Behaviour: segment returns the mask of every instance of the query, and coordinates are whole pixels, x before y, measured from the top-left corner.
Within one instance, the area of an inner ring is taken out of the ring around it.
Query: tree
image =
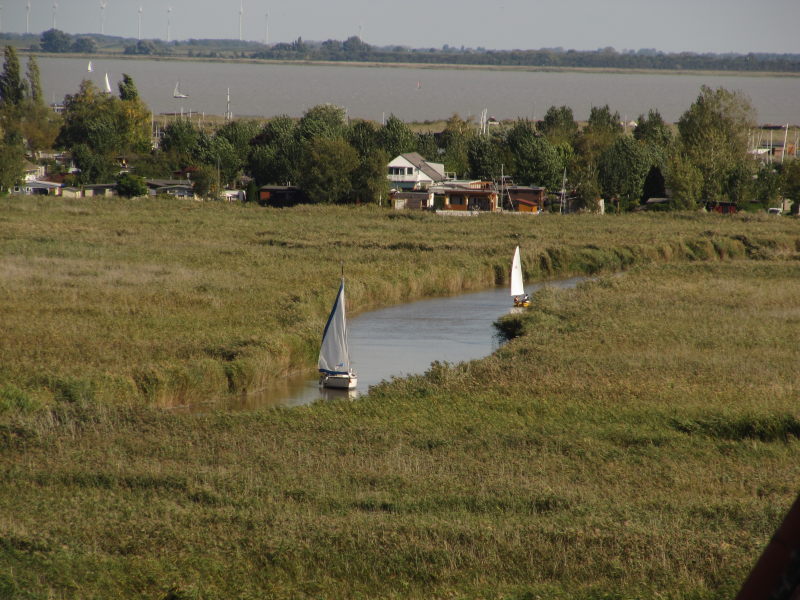
[[[673,148],[668,157],[665,176],[667,187],[671,188],[670,208],[678,210],[687,210],[696,209],[702,199],[703,175],[687,156],[679,144]]]
[[[563,105],[560,107],[551,106],[546,113],[542,121],[537,124],[538,129],[551,143],[556,144],[564,143],[571,144],[575,137],[578,131],[578,126],[574,119],[573,110],[569,107]]]
[[[32,55],[28,58],[27,73],[29,97],[33,104],[44,104],[44,100],[42,90],[38,62],[35,56]]]
[[[301,141],[307,141],[318,137],[339,138],[344,136],[346,123],[344,108],[330,104],[325,104],[313,107],[304,113],[298,124],[298,128],[297,132]]]
[[[391,157],[384,151],[379,149],[361,157],[358,167],[352,172],[351,181],[352,190],[351,195],[356,202],[363,203],[374,203],[382,199],[388,198],[389,182],[386,176],[386,167]]]
[[[117,169],[115,164],[109,153],[97,151],[92,148],[86,143],[78,143],[71,148],[73,159],[79,171],[77,178],[77,183],[82,184],[98,183],[99,182],[104,183],[109,182],[115,179]]]
[[[215,135],[222,137],[229,141],[237,153],[242,165],[246,162],[251,150],[251,142],[259,133],[260,126],[257,121],[245,119],[236,119],[227,123],[217,131]]]
[[[122,173],[118,178],[116,184],[116,190],[119,196],[130,198],[147,195],[148,191],[144,178],[130,173]]]
[[[651,157],[645,145],[630,137],[620,137],[601,155],[599,163],[599,182],[604,198],[616,198],[618,202],[617,206],[619,211],[630,210],[639,205],[642,197],[644,184],[652,163]]]
[[[21,75],[19,59],[13,46],[6,46],[4,52],[5,59],[3,72],[0,75],[0,99],[3,105],[8,106],[17,107],[21,105],[25,95],[25,87]]]
[[[82,166],[82,183],[88,183],[86,172],[93,173],[107,177],[107,167],[118,154],[145,152],[150,150],[150,114],[147,108],[139,99],[123,100],[110,95],[101,93],[91,82],[84,80],[76,95],[66,95],[64,103],[63,124],[55,143],[60,147],[73,149],[79,145],[84,147],[82,151],[84,165],[90,167],[87,171]]]
[[[261,185],[268,183],[286,185],[298,179],[298,175],[301,152],[301,144],[298,140],[296,121],[289,116],[284,115],[273,118],[265,125],[260,134],[252,140],[253,146],[247,160],[247,170],[256,180]]]
[[[416,147],[416,136],[409,126],[403,121],[392,114],[378,131],[378,139],[380,147],[384,149],[389,156],[393,158],[404,153],[413,152]]]
[[[372,122],[363,120],[354,121],[348,126],[345,138],[348,142],[358,153],[362,159],[379,149],[379,141],[378,130]]]
[[[299,185],[313,202],[326,203],[340,203],[347,199],[352,189],[351,174],[358,165],[358,156],[356,152],[344,139],[319,137],[309,140],[305,145],[305,150],[301,163],[301,174]]]
[[[94,39],[87,37],[79,37],[72,42],[71,51],[75,53],[93,54],[97,52],[97,45]]]
[[[121,100],[126,101],[134,101],[139,99],[139,96],[137,88],[132,78],[127,74],[123,73],[123,79],[118,83],[119,95]]]
[[[61,53],[68,52],[71,47],[71,36],[60,30],[56,29],[51,29],[41,33],[40,43],[42,50],[46,52]]]
[[[755,112],[747,98],[739,92],[730,92],[721,87],[715,90],[703,85],[700,95],[687,111],[682,115],[677,124],[683,151],[687,160],[699,171],[703,179],[702,198],[715,201],[723,199],[731,189],[730,183],[732,174],[739,170],[742,164],[751,161],[748,155],[747,135],[755,120]]]
[[[215,168],[209,165],[202,165],[192,174],[193,190],[195,194],[201,197],[215,197],[219,194],[221,187],[217,176],[217,172]]]
[[[225,137],[217,134],[212,137],[201,137],[199,145],[197,157],[202,164],[217,168],[219,175],[221,186],[228,185],[233,182],[241,170],[244,163],[234,147]]]
[[[470,139],[477,135],[474,124],[471,121],[463,119],[457,114],[453,114],[448,120],[442,133],[442,147],[444,150],[444,164],[446,170],[454,173],[463,174],[469,170],[468,147]]]
[[[796,215],[800,212],[800,160],[794,160],[785,164],[781,174],[783,179],[782,184],[783,192],[787,198],[793,200],[792,209],[792,213]]]
[[[200,131],[188,120],[181,119],[172,122],[164,128],[160,142],[160,147],[163,152],[172,154],[180,157],[184,160],[188,160],[196,154],[201,136]]]
[[[0,192],[6,191],[17,185],[24,175],[24,149],[21,144],[3,140],[0,140]]]
[[[637,120],[637,124],[633,131],[633,137],[637,140],[651,144],[662,149],[667,147],[671,141],[672,137],[672,132],[668,125],[664,122],[658,110],[651,109],[646,117],[641,114]]]
[[[518,120],[507,133],[507,144],[513,163],[513,173],[516,180],[521,183],[543,186],[549,189],[560,189],[563,170],[564,166],[558,153],[553,145],[545,138],[537,135],[532,122],[525,120]]]
[[[586,127],[580,133],[576,141],[576,149],[582,162],[590,164],[597,165],[600,157],[614,142],[623,132],[618,111],[612,113],[607,105],[600,107],[592,107]]]
[[[475,136],[469,140],[467,153],[469,164],[469,172],[472,177],[478,177],[490,180],[499,178],[503,170],[502,156],[500,150],[499,138],[495,136]]]

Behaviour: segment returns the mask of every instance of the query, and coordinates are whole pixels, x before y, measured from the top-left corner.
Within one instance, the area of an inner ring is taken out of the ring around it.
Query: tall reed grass
[[[419,213],[402,213],[375,208],[307,207],[280,210],[249,206],[139,200],[62,201],[12,198],[0,200],[3,225],[0,237],[0,309],[5,333],[0,340],[0,381],[46,404],[67,387],[80,387],[104,402],[134,401],[167,406],[256,389],[291,371],[311,366],[328,307],[344,262],[349,285],[349,306],[355,312],[426,296],[451,294],[505,282],[510,254],[517,243],[522,246],[527,281],[571,274],[612,272],[655,261],[711,260],[794,254],[798,237],[792,220],[782,219],[680,215],[579,216],[526,218],[500,215],[455,219]]]

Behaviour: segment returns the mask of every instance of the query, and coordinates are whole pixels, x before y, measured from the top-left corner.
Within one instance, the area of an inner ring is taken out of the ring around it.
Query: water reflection
[[[494,352],[501,345],[493,324],[502,315],[536,309],[535,303],[530,309],[513,307],[508,289],[504,287],[480,292],[418,301],[361,314],[349,320],[349,346],[353,365],[358,375],[357,390],[332,390],[319,387],[317,374],[285,378],[266,389],[235,400],[191,407],[192,411],[221,410],[244,410],[274,406],[300,406],[327,399],[355,398],[368,392],[369,387],[386,380],[425,372],[434,360],[455,363],[481,358]],[[529,294],[545,285],[567,288],[575,287],[583,278],[570,279],[526,286]]]

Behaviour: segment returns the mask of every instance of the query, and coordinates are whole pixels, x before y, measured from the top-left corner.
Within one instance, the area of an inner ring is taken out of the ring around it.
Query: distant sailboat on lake
[[[108,73],[105,73],[104,80],[105,88],[105,92],[111,95],[112,91],[108,75]]]
[[[89,72],[93,72],[93,66],[92,61],[89,61],[87,67],[87,71]]]
[[[175,89],[174,87],[173,97],[176,98],[188,98],[188,95],[180,91],[180,82],[176,82]]]

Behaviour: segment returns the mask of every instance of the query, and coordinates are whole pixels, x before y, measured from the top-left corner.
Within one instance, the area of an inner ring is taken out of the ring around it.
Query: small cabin
[[[295,205],[308,202],[308,198],[303,190],[297,187],[293,186],[264,185],[258,189],[258,202],[263,206],[278,207],[278,208],[295,206]]]
[[[510,186],[503,189],[507,194],[512,210],[537,214],[544,210],[546,195],[546,188],[542,187],[516,186]]]

